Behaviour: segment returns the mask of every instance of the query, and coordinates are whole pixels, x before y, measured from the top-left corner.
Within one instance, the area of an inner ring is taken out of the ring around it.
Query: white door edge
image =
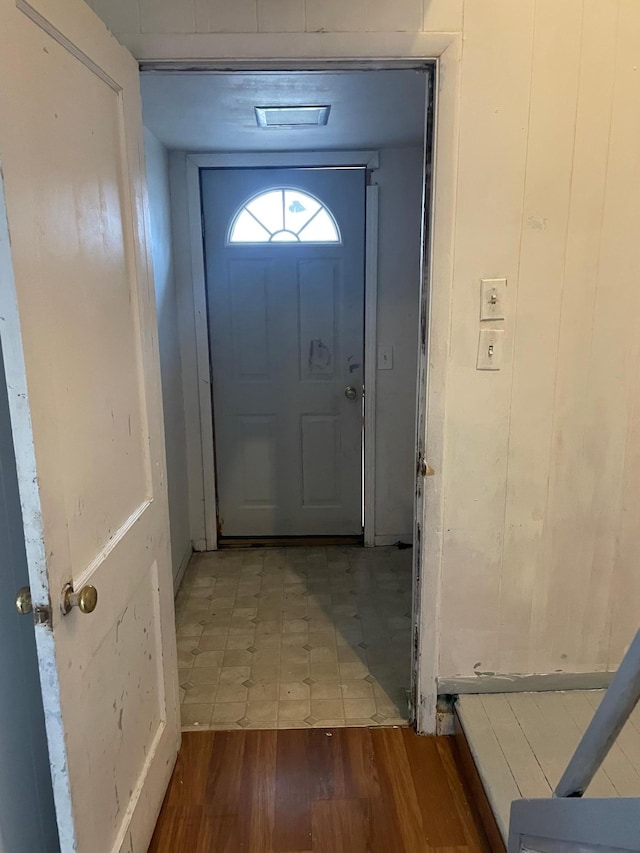
[[[188,163],[198,169],[205,168],[232,168],[273,167],[289,168],[319,166],[365,166],[370,172],[379,169],[379,152],[371,150],[332,150],[330,151],[256,152],[217,152],[190,154],[186,155]]]
[[[25,547],[28,563],[38,567],[37,583],[30,577],[30,588],[34,609],[43,608],[43,615],[48,612],[49,602],[46,580],[46,560],[44,555],[39,492],[34,449],[31,432],[23,352],[16,331],[21,329],[16,301],[10,238],[6,213],[2,165],[0,161],[0,277],[4,284],[0,291],[0,333],[5,359],[5,370],[17,471],[21,482],[30,484],[29,493],[23,487],[20,491],[23,518]],[[52,662],[55,658],[54,642],[49,624],[36,622],[34,630],[38,654],[38,664],[49,752],[49,758],[61,850],[75,850],[75,835],[68,775],[63,771],[66,765],[65,732],[60,713],[60,694],[57,669],[53,665],[45,666],[44,661]],[[5,330],[13,330],[13,334],[5,334]]]
[[[364,544],[368,548],[375,546],[375,524],[376,490],[375,480],[376,462],[376,412],[377,352],[377,314],[378,268],[379,202],[379,186],[369,184],[366,188],[365,250],[365,325],[364,337],[365,355],[364,436]]]

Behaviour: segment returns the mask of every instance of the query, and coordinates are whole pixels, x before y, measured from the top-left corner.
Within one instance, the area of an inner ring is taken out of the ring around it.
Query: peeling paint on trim
[[[489,674],[479,673],[473,676],[466,676],[438,679],[438,695],[450,694],[452,695],[465,694],[523,692],[543,692],[548,691],[605,689],[609,684],[613,676],[614,672],[600,672],[570,673],[556,672],[547,674]]]

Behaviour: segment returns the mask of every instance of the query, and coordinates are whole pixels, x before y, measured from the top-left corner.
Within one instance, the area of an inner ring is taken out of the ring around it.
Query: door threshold
[[[350,546],[354,547],[363,546],[364,538],[361,534],[348,536],[293,536],[251,537],[220,537],[218,541],[218,549],[246,548],[293,547]]]

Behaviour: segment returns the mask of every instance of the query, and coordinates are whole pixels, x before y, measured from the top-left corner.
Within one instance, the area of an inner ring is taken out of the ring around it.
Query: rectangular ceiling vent
[[[291,106],[282,105],[278,106],[267,106],[255,107],[256,120],[259,127],[307,128],[327,125],[329,114],[331,109],[330,105],[312,106]]]

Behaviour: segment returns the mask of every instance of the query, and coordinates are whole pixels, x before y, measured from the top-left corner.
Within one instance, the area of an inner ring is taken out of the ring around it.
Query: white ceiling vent
[[[326,125],[328,121],[331,105],[312,106],[282,105],[280,106],[267,106],[255,107],[256,120],[259,127],[306,128]]]

